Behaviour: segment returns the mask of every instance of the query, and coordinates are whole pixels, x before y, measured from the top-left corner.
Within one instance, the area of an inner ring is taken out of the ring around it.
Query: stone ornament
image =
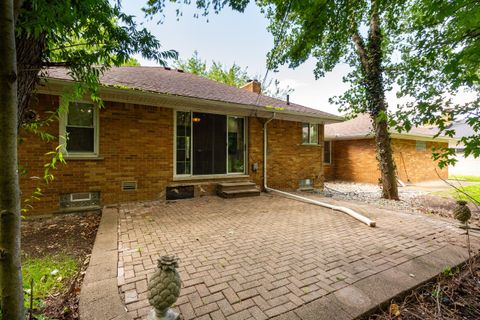
[[[154,308],[150,313],[148,317],[149,320],[174,320],[179,319],[179,315],[169,308],[176,302],[180,294],[181,282],[180,277],[176,269],[178,266],[178,259],[174,256],[161,256],[158,261],[157,268],[149,280],[148,287],[148,298],[149,302]]]
[[[462,200],[458,200],[456,206],[453,211],[454,215],[454,218],[460,221],[461,223],[466,224],[471,217],[471,211],[469,207],[467,205],[467,201]]]

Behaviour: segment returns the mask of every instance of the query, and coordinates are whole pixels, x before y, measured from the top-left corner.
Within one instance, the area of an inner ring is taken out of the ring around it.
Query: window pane
[[[310,125],[310,139],[309,143],[314,144],[318,144],[318,125],[314,124]]]
[[[419,151],[426,151],[426,142],[424,141],[416,141],[416,150]]]
[[[73,103],[69,105],[68,116],[68,125],[86,127],[94,127],[94,106],[91,104]]]
[[[324,141],[324,163],[328,163],[327,164],[331,163],[331,142],[329,141]]]
[[[244,119],[235,117],[228,117],[228,172],[244,172]]]
[[[302,132],[302,143],[308,144],[309,142],[309,125],[308,123],[304,123],[303,125]]]
[[[176,174],[190,174],[190,168],[191,130],[191,112],[182,112],[180,111],[176,113],[176,131],[177,136],[176,143],[176,158],[177,162],[176,167]]]
[[[66,146],[68,152],[94,152],[94,128],[86,128],[72,127],[66,126],[67,140],[67,148]]]

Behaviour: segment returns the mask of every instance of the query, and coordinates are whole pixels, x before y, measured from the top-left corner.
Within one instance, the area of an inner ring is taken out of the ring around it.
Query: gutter
[[[264,147],[263,168],[263,188],[265,192],[275,192],[286,197],[295,199],[296,200],[316,205],[345,213],[371,227],[376,227],[376,222],[349,208],[341,206],[337,206],[327,203],[311,199],[294,194],[272,188],[268,187],[267,178],[267,157],[268,151],[267,147],[268,141],[268,123],[275,119],[276,113],[274,112],[271,117],[264,123],[263,128]]]
[[[274,111],[265,107],[261,107],[253,105],[194,97],[175,94],[169,94],[152,91],[143,90],[135,88],[120,88],[113,85],[106,85],[104,84],[100,86],[100,96],[105,95],[112,95],[105,99],[102,97],[105,101],[112,101],[159,106],[167,108],[173,108],[163,103],[155,103],[151,100],[165,99],[166,100],[177,100],[179,104],[176,106],[184,106],[185,103],[198,104],[199,101],[207,105],[231,108],[236,108],[250,112],[259,112],[267,115]],[[345,121],[342,117],[334,115],[322,115],[314,113],[288,110],[274,110],[278,114],[298,119],[290,120],[291,121],[298,121],[327,124]],[[74,84],[74,80],[69,80],[53,78],[42,78],[48,80],[43,86],[36,86],[35,93],[58,95],[62,95],[65,91],[65,86]],[[142,101],[146,98],[151,99],[146,102]],[[128,99],[121,96],[128,96]]]

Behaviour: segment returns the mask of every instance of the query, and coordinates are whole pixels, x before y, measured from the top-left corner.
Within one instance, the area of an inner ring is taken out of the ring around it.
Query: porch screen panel
[[[227,133],[226,122],[226,116],[206,113],[193,113],[193,153],[194,157],[193,168],[193,175],[224,174],[226,173],[226,137]]]
[[[228,173],[240,173],[244,172],[245,160],[244,147],[245,143],[244,136],[244,119],[240,117],[228,117]]]
[[[176,138],[176,174],[191,174],[191,112],[182,112],[178,111],[176,118],[176,129],[177,133]]]

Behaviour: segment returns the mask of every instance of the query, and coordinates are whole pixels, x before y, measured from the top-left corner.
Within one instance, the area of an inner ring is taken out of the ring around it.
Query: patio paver
[[[459,264],[464,258],[463,253],[464,235],[452,222],[422,215],[388,211],[367,206],[353,205],[377,221],[377,227],[372,229],[344,214],[312,205],[272,195],[264,195],[254,198],[226,199],[215,197],[206,197],[169,203],[157,202],[121,204],[119,208],[118,262],[118,284],[129,314],[133,319],[145,319],[150,308],[147,299],[147,278],[153,272],[158,256],[166,254],[176,254],[180,260],[179,272],[183,283],[180,297],[175,307],[185,319],[269,319],[277,316],[281,319],[319,319],[318,309],[335,314],[335,319],[350,318],[381,302],[384,295],[395,294],[390,288],[405,290],[439,273],[446,263]],[[385,289],[378,290],[376,283]]]

